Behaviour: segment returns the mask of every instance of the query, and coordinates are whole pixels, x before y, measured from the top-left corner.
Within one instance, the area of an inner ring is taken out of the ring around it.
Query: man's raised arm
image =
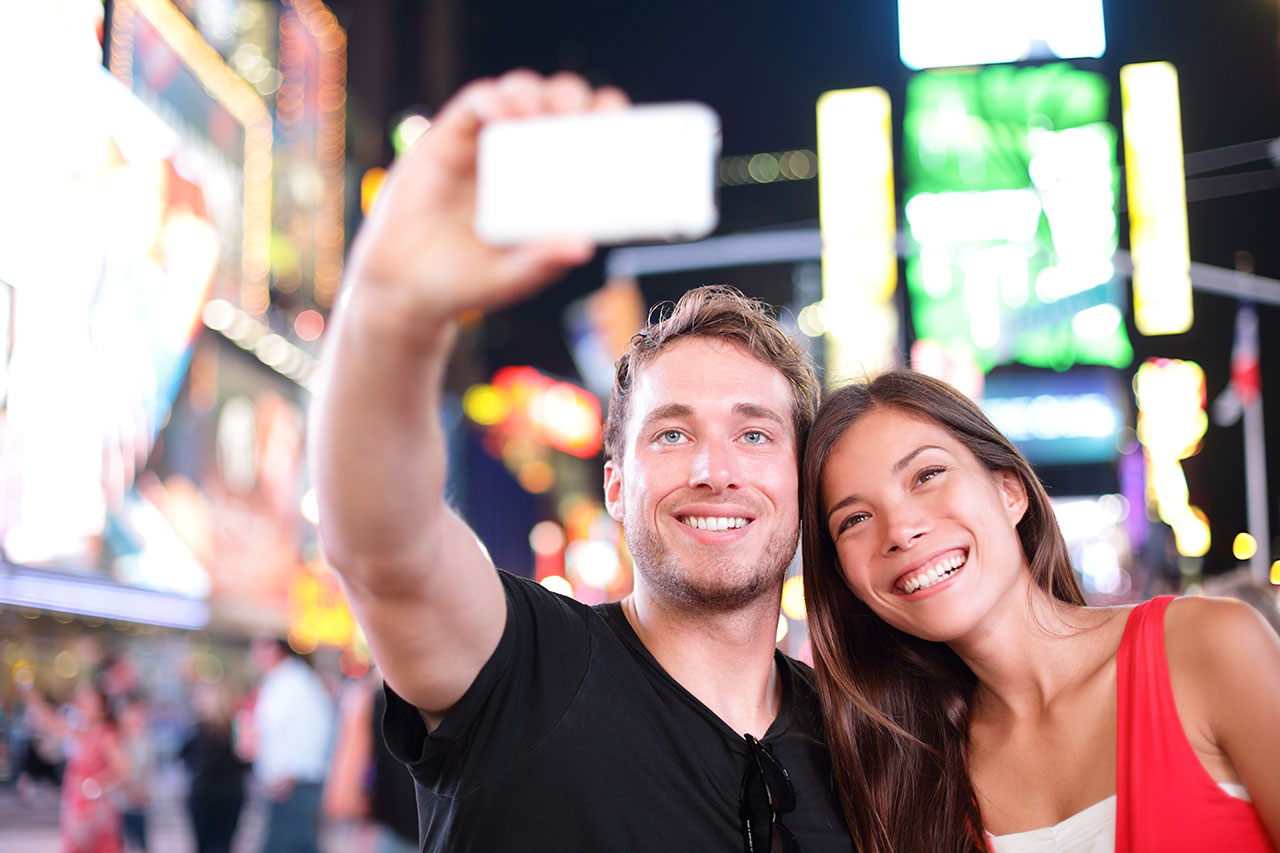
[[[626,97],[616,90],[593,91],[576,75],[542,78],[529,72],[513,72],[500,79],[473,82],[450,101],[424,136],[397,162],[351,249],[345,284],[326,345],[324,380],[312,412],[311,461],[319,501],[321,538],[328,561],[342,577],[347,596],[387,682],[403,697],[436,719],[459,700],[496,647],[505,625],[505,601],[499,580],[473,533],[445,503],[446,449],[440,414],[441,385],[456,333],[456,318],[466,310],[491,310],[519,300],[590,258],[594,247],[581,241],[545,241],[502,249],[484,244],[473,233],[477,136],[483,124],[492,120],[626,106]]]

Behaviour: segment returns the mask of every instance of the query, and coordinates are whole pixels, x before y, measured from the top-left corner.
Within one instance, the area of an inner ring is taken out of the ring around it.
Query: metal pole
[[[1269,577],[1270,555],[1270,541],[1267,489],[1267,479],[1262,396],[1243,407],[1243,425],[1248,529],[1256,538],[1258,548],[1251,559],[1251,577],[1257,583],[1266,583]]]

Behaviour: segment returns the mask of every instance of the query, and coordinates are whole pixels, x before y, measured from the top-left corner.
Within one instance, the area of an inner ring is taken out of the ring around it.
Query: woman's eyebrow
[[[939,445],[922,445],[900,458],[891,468],[891,472],[896,475],[909,466],[912,460],[924,451],[933,449],[946,451]],[[828,522],[835,513],[845,507],[855,503],[862,499],[861,495],[855,493],[846,496],[831,507],[827,515]]]

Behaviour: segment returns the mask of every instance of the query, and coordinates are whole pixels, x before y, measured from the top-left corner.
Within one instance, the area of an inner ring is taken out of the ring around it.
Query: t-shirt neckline
[[[623,611],[620,600],[596,605],[593,609],[600,613],[610,628],[619,639],[648,666],[680,692],[702,713],[744,745],[745,739],[666,671],[641,640]],[[775,647],[774,661],[779,673],[781,685],[781,695],[778,713],[764,734],[757,739],[763,743],[772,742],[789,728],[794,695],[793,674],[788,657]]]

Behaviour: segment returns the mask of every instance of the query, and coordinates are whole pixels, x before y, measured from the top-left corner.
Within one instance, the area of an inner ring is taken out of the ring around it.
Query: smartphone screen
[[[482,130],[479,143],[475,230],[482,239],[499,246],[540,238],[557,237],[587,238],[601,244],[698,239],[711,233],[719,220],[715,194],[717,164],[720,151],[720,120],[710,106],[694,103],[642,105],[618,111],[495,122]]]

